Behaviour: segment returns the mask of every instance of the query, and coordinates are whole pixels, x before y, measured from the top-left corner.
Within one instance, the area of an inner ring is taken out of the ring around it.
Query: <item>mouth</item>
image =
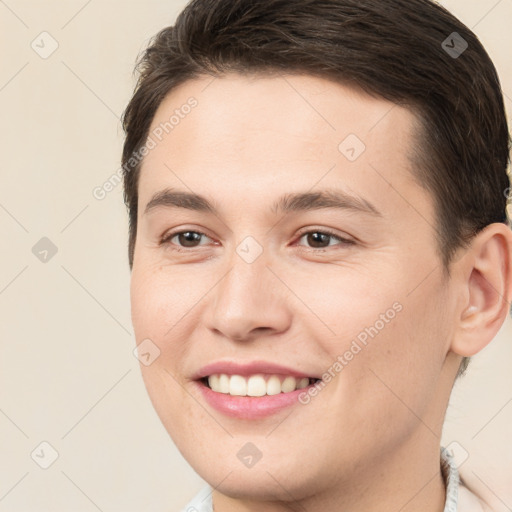
[[[303,407],[299,397],[322,380],[317,376],[306,374],[291,368],[264,361],[258,361],[238,363],[231,361],[218,361],[201,368],[194,376],[194,382],[206,404],[224,415],[240,419],[255,420],[273,415],[287,408],[295,406]]]
[[[297,377],[290,375],[257,373],[252,375],[244,375],[220,373],[216,373],[203,377],[200,382],[214,392],[232,396],[245,397],[253,397],[274,396],[283,393],[291,393],[298,390],[304,389],[320,381],[320,379],[312,377]]]

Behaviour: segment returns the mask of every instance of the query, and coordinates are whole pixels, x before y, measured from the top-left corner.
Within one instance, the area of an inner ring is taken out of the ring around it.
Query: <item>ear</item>
[[[462,298],[457,314],[458,322],[450,348],[456,354],[466,357],[471,357],[480,351],[492,341],[498,332],[510,310],[512,297],[512,232],[506,224],[494,223],[483,229],[474,239],[462,258],[457,263],[462,277],[461,284]]]

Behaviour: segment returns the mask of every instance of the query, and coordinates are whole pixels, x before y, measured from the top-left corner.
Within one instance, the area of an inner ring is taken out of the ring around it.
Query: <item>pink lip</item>
[[[259,397],[240,397],[213,391],[200,380],[214,374],[222,374],[247,376],[257,374],[292,376],[296,378],[321,378],[310,374],[306,374],[285,366],[263,361],[255,361],[247,363],[236,363],[232,361],[219,361],[203,366],[194,377],[196,385],[207,403],[216,410],[226,415],[240,419],[258,419],[274,414],[293,405],[300,405],[299,394],[306,392],[313,384],[305,388],[286,393],[281,393],[277,395],[267,395]]]
[[[308,391],[313,384],[305,388],[286,393],[281,393],[277,395],[256,397],[244,397],[215,392],[200,381],[193,382],[199,389],[208,404],[218,411],[226,415],[240,419],[246,419],[253,420],[269,416],[293,405],[299,406],[299,395]]]
[[[197,380],[215,374],[222,374],[247,376],[260,373],[263,374],[292,376],[298,378],[310,377],[311,378],[321,378],[321,376],[309,375],[295,370],[291,368],[269,362],[261,361],[255,361],[247,363],[236,363],[232,361],[218,361],[202,367],[193,378]]]

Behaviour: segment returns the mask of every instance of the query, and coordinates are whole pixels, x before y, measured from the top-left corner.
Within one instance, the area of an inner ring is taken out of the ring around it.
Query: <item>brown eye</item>
[[[188,230],[190,231],[185,231],[175,232],[168,235],[164,237],[161,243],[163,245],[176,245],[178,249],[179,247],[186,248],[194,248],[205,244],[201,244],[202,237],[208,237],[204,233]]]
[[[324,249],[330,246],[335,245],[339,245],[343,246],[353,244],[354,242],[350,240],[346,239],[334,234],[327,231],[311,231],[303,233],[300,238],[301,240],[305,238],[310,249]],[[339,243],[329,243],[333,240],[337,241]]]
[[[180,244],[185,247],[195,247],[198,242],[200,242],[202,234],[196,232],[190,231],[185,231],[187,232],[178,233],[176,236]]]
[[[331,235],[319,232],[312,232],[305,235],[307,240],[308,244],[314,248],[321,248],[329,246],[329,242],[332,237]]]

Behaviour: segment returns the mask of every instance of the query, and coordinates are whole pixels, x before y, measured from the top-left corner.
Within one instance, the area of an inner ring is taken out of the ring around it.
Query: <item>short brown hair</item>
[[[370,94],[410,108],[417,116],[422,126],[421,140],[414,152],[412,172],[418,183],[431,193],[436,207],[436,226],[439,254],[446,271],[456,249],[467,245],[480,230],[494,222],[507,223],[507,198],[510,139],[500,83],[494,65],[474,33],[439,4],[427,0],[192,0],[180,14],[174,25],[159,31],[138,61],[139,78],[134,94],[123,115],[123,125],[126,135],[122,158],[124,173],[124,198],[129,211],[129,264],[132,269],[137,227],[139,162],[131,156],[145,144],[155,112],[166,95],[174,88],[188,80],[206,75],[219,76],[226,72],[251,73],[305,73],[354,86]]]

